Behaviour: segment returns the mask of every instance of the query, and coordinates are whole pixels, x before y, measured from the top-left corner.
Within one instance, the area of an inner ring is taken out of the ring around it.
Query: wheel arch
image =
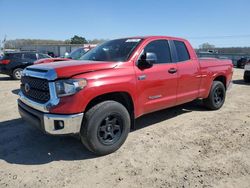
[[[85,109],[85,111],[87,111],[94,106],[99,103],[104,101],[111,100],[121,103],[128,111],[130,115],[131,119],[131,127],[134,128],[135,110],[134,102],[133,101],[132,96],[127,92],[122,91],[119,91],[115,92],[111,92],[99,95],[90,100],[87,105]]]
[[[227,88],[227,79],[225,75],[217,75],[214,79],[213,81],[218,81],[222,82],[226,90]]]

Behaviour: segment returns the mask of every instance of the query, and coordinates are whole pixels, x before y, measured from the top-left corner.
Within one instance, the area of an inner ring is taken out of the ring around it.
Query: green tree
[[[80,36],[74,35],[75,36],[71,38],[71,42],[69,43],[74,44],[85,44],[89,42],[85,39],[85,38]]]
[[[200,49],[207,50],[212,49],[216,48],[214,47],[216,46],[208,43],[204,43],[200,45],[199,48]]]
[[[104,42],[108,41],[108,39],[95,39],[87,41],[91,44],[100,44]]]

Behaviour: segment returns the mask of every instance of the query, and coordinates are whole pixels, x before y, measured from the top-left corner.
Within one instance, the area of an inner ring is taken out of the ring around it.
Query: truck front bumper
[[[80,131],[81,126],[84,114],[82,113],[67,115],[63,115],[53,114],[41,112],[32,108],[31,108],[18,99],[18,106],[19,112],[22,118],[29,123],[37,127],[46,133],[54,135],[78,134]]]

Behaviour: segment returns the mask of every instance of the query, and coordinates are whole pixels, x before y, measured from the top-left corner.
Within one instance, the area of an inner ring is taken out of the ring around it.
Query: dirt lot
[[[250,187],[250,85],[245,84],[242,80],[243,70],[235,69],[234,84],[231,90],[227,94],[227,99],[223,108],[218,111],[206,111],[199,102],[194,102],[148,115],[136,120],[136,130],[131,132],[126,142],[120,150],[110,155],[102,157],[96,157],[86,150],[77,139],[70,137],[56,137],[45,135],[21,120],[17,110],[16,102],[19,82],[10,80],[5,75],[0,75],[0,187],[45,187],[91,187],[226,187]]]

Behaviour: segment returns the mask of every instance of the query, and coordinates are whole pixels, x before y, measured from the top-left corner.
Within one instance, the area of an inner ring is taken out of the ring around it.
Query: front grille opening
[[[48,72],[48,70],[38,69],[30,68],[26,68],[27,70],[37,72]]]
[[[49,88],[49,84],[48,80],[37,78],[27,76],[23,76],[21,79],[21,90],[24,95],[28,98],[36,102],[43,103],[49,102],[50,98]]]

